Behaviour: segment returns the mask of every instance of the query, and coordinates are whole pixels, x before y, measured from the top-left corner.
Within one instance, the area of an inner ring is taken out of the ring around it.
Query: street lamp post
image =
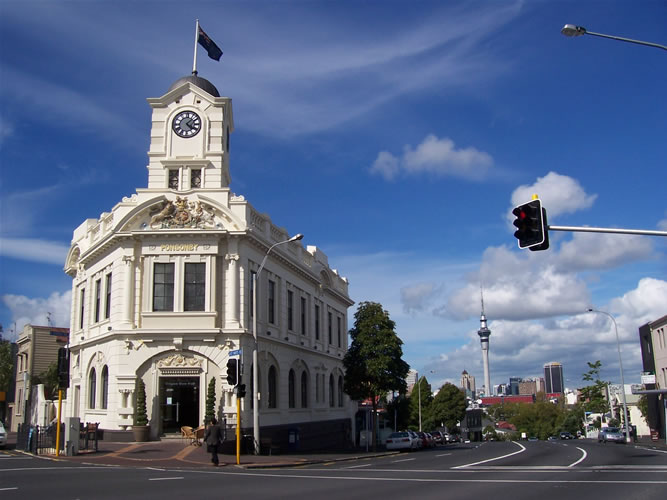
[[[561,33],[565,36],[570,37],[578,37],[586,34],[606,38],[637,44],[654,47],[660,49],[667,50],[667,46],[655,43],[637,40],[621,37],[592,32],[583,27],[571,24],[567,24],[561,29]]]
[[[300,233],[286,240],[278,242],[269,247],[265,255],[257,272],[253,274],[252,279],[253,295],[252,293],[253,303],[252,309],[253,319],[253,337],[254,341],[253,356],[253,371],[252,375],[253,379],[253,427],[254,449],[256,455],[259,455],[260,451],[259,403],[258,368],[258,345],[257,322],[257,281],[258,277],[265,265],[267,259],[272,249],[279,245],[303,239],[303,234]]]
[[[630,442],[629,423],[627,404],[626,400],[624,379],[620,343],[618,333],[617,324],[614,318],[610,313],[603,311],[593,309],[589,307],[588,312],[593,312],[603,314],[608,316],[612,321],[614,325],[616,338],[619,361],[620,374],[621,380],[621,390],[623,410],[624,410],[625,426],[626,442]]]

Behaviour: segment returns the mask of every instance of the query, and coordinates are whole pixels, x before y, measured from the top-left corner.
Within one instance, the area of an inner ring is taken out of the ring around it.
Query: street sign
[[[238,356],[240,356],[242,352],[242,349],[238,349],[229,352],[229,357]]]

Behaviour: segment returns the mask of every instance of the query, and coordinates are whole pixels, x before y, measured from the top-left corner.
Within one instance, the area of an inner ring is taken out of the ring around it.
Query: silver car
[[[626,441],[625,435],[618,428],[612,427],[608,427],[600,430],[598,436],[598,442],[602,442],[606,443],[608,442],[625,443]]]
[[[5,447],[7,443],[7,434],[6,430],[3,425],[1,421],[0,424],[0,448],[5,448]]]

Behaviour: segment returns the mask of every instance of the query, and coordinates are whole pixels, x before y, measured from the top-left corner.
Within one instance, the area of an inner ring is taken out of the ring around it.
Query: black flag
[[[198,43],[206,49],[209,57],[217,61],[219,61],[223,53],[222,51],[210,37],[199,26],[198,35]]]

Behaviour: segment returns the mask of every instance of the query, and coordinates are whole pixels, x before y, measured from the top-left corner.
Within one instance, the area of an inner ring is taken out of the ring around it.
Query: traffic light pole
[[[561,231],[586,232],[606,233],[625,234],[660,236],[667,236],[667,231],[645,230],[622,229],[618,228],[608,228],[590,227],[586,226],[582,227],[566,226],[556,226],[548,225],[546,230]]]

